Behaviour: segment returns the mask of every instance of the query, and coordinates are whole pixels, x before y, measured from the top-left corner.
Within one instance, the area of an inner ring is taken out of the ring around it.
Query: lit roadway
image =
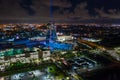
[[[99,49],[103,51],[106,50],[104,47],[91,42],[84,40],[80,40],[82,39],[78,38],[78,41],[85,44],[94,48],[94,47]]]

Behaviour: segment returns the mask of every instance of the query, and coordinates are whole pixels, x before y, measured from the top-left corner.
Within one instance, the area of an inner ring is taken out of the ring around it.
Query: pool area
[[[15,49],[11,48],[13,49],[9,49],[2,51],[0,51],[0,57],[5,56],[13,56],[21,54],[24,54],[25,51],[30,51],[28,52],[33,51],[33,48],[27,48],[27,50],[21,49]]]

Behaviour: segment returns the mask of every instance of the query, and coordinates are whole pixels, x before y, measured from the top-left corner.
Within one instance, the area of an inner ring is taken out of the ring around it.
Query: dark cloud
[[[95,9],[95,10],[98,14],[99,17],[97,18],[102,18],[115,19],[120,19],[120,10],[114,9],[108,9],[107,13],[106,11],[105,13],[104,8],[100,8],[102,9]]]
[[[53,0],[52,8],[53,12],[53,20],[57,21],[76,22],[89,22],[102,21],[103,19],[103,22],[111,22],[110,20],[114,19],[115,23],[116,22],[118,21],[115,21],[120,19],[120,7],[119,5],[120,1],[118,0]],[[9,22],[7,21],[14,22],[14,20],[18,22],[46,22],[50,20],[50,0],[0,0],[0,19],[1,23],[3,21]]]
[[[25,9],[26,12],[30,15],[34,15],[35,14],[35,10],[31,7],[34,6],[33,3],[33,1],[31,0],[21,0],[19,3],[22,8]]]
[[[63,8],[66,8],[71,7],[71,3],[64,0],[63,1],[59,0],[52,0],[52,2],[53,4],[51,5]],[[50,6],[50,0],[45,0],[42,2],[46,5]]]

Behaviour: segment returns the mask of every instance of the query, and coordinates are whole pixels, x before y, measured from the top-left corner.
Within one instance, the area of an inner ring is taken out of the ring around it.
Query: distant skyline
[[[53,0],[53,7],[52,5],[53,13],[53,17],[54,21],[58,22],[69,23],[75,22],[78,23],[120,23],[120,1],[118,0]],[[50,21],[50,0],[0,0],[0,23],[19,23],[46,23]]]

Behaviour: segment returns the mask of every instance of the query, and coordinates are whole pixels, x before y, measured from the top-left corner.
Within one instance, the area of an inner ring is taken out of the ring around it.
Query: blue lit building
[[[50,41],[53,40],[51,41],[56,41],[57,39],[56,29],[54,25],[52,24],[54,23],[48,23],[47,25],[48,31],[46,35],[46,43],[49,44],[49,40]]]
[[[41,41],[40,44],[41,45],[45,45],[43,46],[48,47],[51,51],[58,50],[72,50],[73,46],[72,44],[64,43],[58,42],[57,39],[56,28],[53,23],[49,23],[47,24],[48,30],[46,36],[46,40],[45,41]]]

